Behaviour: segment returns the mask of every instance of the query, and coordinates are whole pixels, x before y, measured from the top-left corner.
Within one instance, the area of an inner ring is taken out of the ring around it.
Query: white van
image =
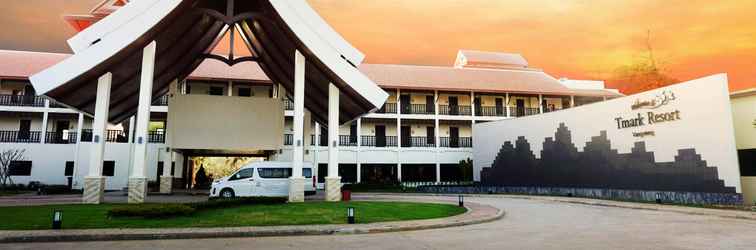
[[[209,197],[233,198],[236,197],[257,197],[261,196],[272,197],[277,197],[288,196],[289,188],[289,179],[292,174],[292,162],[256,162],[244,166],[232,175],[222,178],[213,182]],[[306,195],[312,195],[316,193],[316,178],[313,174],[313,168],[311,163],[304,163],[303,168],[303,175],[306,180],[304,189]]]

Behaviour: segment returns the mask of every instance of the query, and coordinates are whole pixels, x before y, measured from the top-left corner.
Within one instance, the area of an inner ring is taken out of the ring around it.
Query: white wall
[[[727,186],[735,187],[737,191],[741,192],[740,177],[736,152],[734,130],[726,75],[719,74],[630,96],[615,99],[604,102],[538,115],[500,121],[475,124],[473,131],[475,179],[480,181],[480,172],[483,167],[490,167],[504,141],[515,141],[518,136],[524,136],[530,143],[535,157],[540,158],[543,140],[547,137],[553,137],[560,123],[564,123],[571,130],[572,140],[580,151],[593,136],[598,136],[601,131],[605,130],[613,148],[620,153],[629,153],[635,142],[645,141],[647,150],[654,153],[656,162],[672,162],[680,149],[694,148],[709,165],[717,167],[719,178],[724,180]],[[671,121],[633,128],[617,129],[616,117],[632,118],[640,114],[644,116],[650,111],[655,113],[672,112],[680,110],[681,120]],[[654,109],[645,109],[631,110],[631,106],[638,100],[652,100],[664,90],[671,90],[677,98],[667,105]],[[641,138],[633,137],[633,132],[654,131],[656,136]]]

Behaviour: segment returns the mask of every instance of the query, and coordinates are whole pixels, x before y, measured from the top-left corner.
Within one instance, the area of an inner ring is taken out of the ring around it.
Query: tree
[[[462,160],[459,162],[459,166],[461,175],[460,176],[462,181],[472,181],[473,179],[473,160],[469,158],[465,159],[467,160]]]
[[[648,29],[645,45],[646,52],[628,65],[621,66],[615,70],[615,75],[612,81],[620,85],[619,90],[626,94],[632,94],[662,87],[678,82],[678,80],[668,75],[665,64],[656,57],[651,41],[651,31]]]
[[[9,149],[4,151],[0,152],[0,186],[4,188],[8,185],[12,185],[13,183],[10,170],[12,164],[16,161],[20,161],[25,159],[25,149]]]

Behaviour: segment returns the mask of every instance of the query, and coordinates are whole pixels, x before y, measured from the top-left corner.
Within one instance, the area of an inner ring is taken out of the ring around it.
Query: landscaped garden
[[[166,228],[259,226],[329,224],[347,224],[347,207],[354,207],[356,223],[367,223],[393,221],[428,219],[452,216],[464,213],[467,209],[449,204],[415,203],[409,202],[380,202],[374,201],[285,203],[265,202],[255,204],[232,202],[212,202],[189,204],[145,204],[137,205],[115,204],[87,205],[56,205],[13,207],[0,207],[0,230],[29,230],[50,229],[53,211],[63,211],[62,229],[123,228]]]

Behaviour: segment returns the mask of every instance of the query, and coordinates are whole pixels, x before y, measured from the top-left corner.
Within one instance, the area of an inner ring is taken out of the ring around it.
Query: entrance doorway
[[[459,147],[459,128],[457,127],[450,127],[450,136],[449,141],[450,147],[455,148]]]
[[[383,125],[376,125],[375,128],[375,140],[376,147],[386,147],[386,127]]]

